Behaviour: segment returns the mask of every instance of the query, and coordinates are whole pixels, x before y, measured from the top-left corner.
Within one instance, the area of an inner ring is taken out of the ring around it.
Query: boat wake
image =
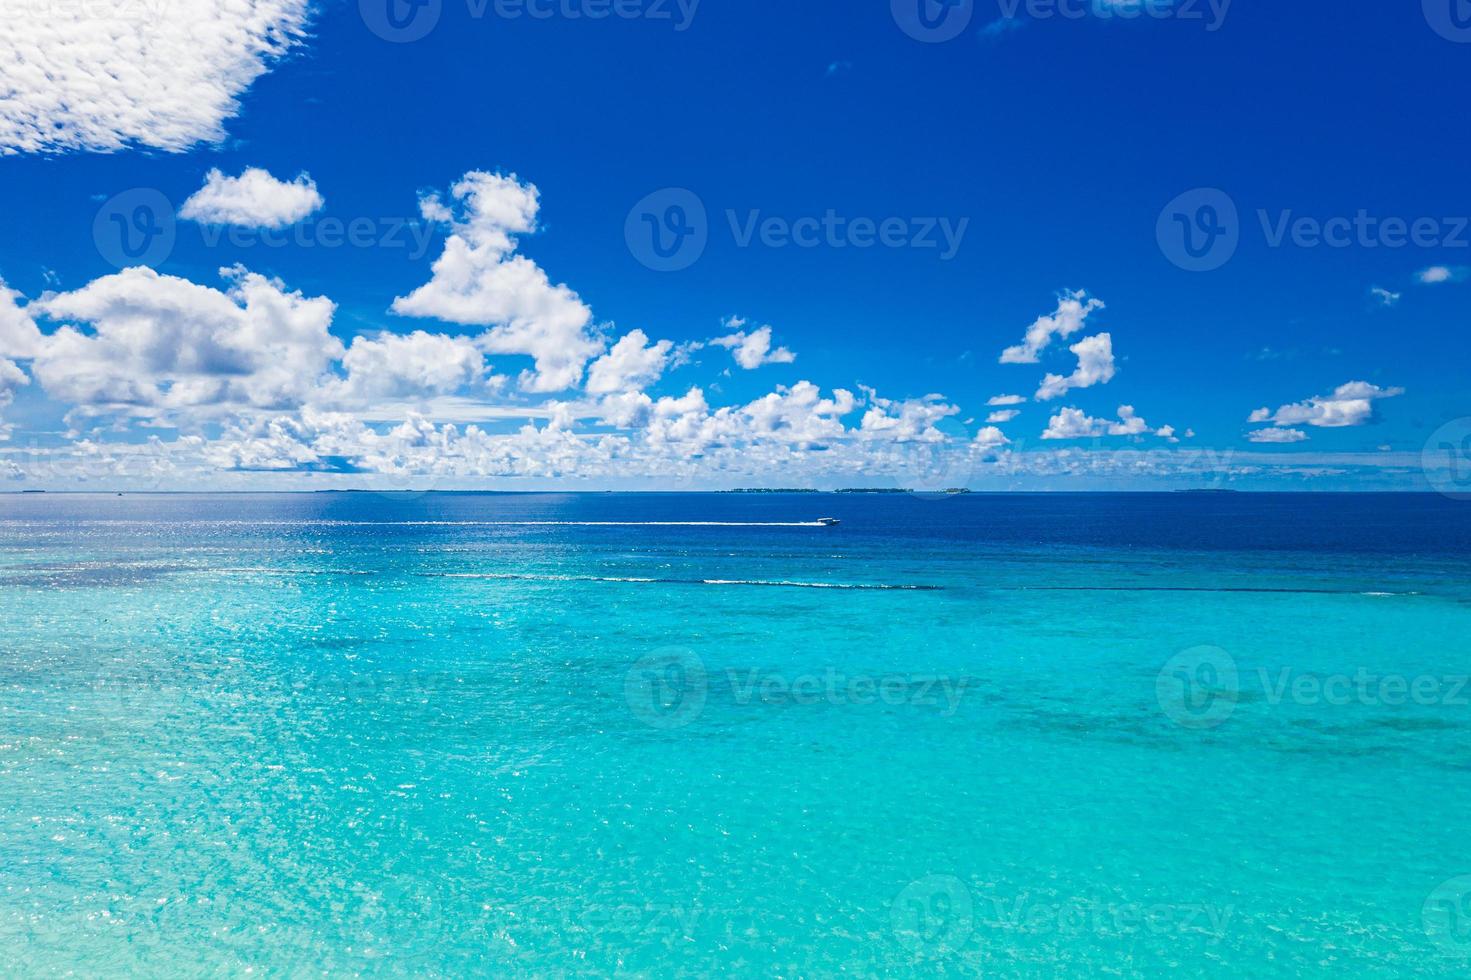
[[[282,520],[195,519],[164,522],[129,520],[88,520],[68,521],[67,526],[152,526],[291,527],[685,527],[722,527],[827,528],[837,523],[833,518],[810,521],[763,521],[759,522],[715,521],[486,521],[481,520],[357,521],[320,519]],[[0,526],[26,526],[47,524],[52,522],[10,520],[0,522]]]
[[[562,582],[592,582],[681,585],[734,586],[872,591],[942,591],[942,586],[923,584],[850,583],[842,582],[814,582],[782,580],[677,578],[662,577],[604,576],[526,573],[432,572],[418,573],[426,577],[446,578]]]

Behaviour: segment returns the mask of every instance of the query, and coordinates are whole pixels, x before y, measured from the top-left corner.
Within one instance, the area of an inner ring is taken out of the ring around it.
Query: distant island
[[[742,494],[816,494],[828,492],[842,494],[893,494],[936,493],[950,495],[970,494],[972,490],[957,487],[936,491],[920,491],[909,488],[878,487],[874,488],[842,488],[831,491],[825,491],[808,488],[741,488],[718,492]]]
[[[964,488],[948,488],[938,491],[918,491],[907,488],[845,488],[836,490],[835,493],[860,494],[887,494],[936,493],[951,495],[968,494],[971,490]]]

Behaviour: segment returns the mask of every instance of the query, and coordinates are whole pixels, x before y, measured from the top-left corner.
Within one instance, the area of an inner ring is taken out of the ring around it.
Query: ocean
[[[317,494],[3,495],[0,511],[0,973],[29,975],[698,976],[1467,976],[1471,966],[1471,504],[1429,495],[1187,494]]]

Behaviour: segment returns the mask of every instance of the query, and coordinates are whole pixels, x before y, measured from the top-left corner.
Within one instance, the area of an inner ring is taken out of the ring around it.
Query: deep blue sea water
[[[1471,963],[1471,504],[1418,495],[380,495],[44,495],[0,495],[0,949],[0,972],[28,975],[861,976],[1467,976]]]

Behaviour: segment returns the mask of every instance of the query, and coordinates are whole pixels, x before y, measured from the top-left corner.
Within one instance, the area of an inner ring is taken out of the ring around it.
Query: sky
[[[358,0],[349,1],[23,0],[0,44],[0,197],[9,220],[0,247],[0,489],[718,489],[750,486],[1010,490],[1180,489],[1425,490],[1471,495],[1471,183],[1466,174],[1471,15],[1463,0],[1392,4],[1202,0]]]

